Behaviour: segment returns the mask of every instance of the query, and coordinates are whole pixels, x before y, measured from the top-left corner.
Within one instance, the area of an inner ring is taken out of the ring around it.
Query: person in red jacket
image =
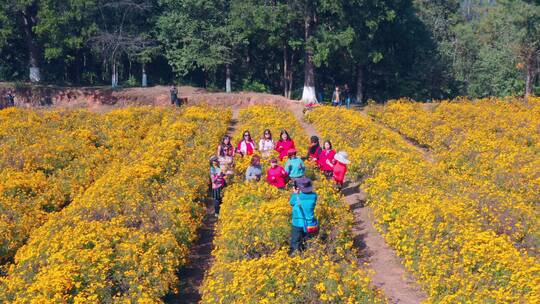
[[[341,151],[337,153],[336,153],[334,157],[335,163],[334,161],[333,170],[333,178],[337,185],[340,190],[343,186],[345,177],[347,170],[347,166],[350,162],[348,159],[348,155],[345,151]]]
[[[322,149],[319,142],[319,138],[316,136],[311,136],[310,142],[310,146],[308,149],[308,153],[306,159],[315,163],[318,164],[318,160],[322,151]]]
[[[270,163],[271,167],[267,170],[267,182],[271,185],[275,186],[279,189],[284,189],[286,185],[286,179],[288,175],[287,174],[283,167],[279,166],[276,158],[271,158]]]
[[[325,175],[327,178],[331,178],[333,174],[333,169],[335,152],[332,147],[332,145],[330,141],[325,141],[324,143],[322,152],[320,154],[318,165],[321,170]]]
[[[281,161],[282,161],[285,156],[287,156],[288,151],[291,149],[295,149],[295,144],[292,138],[291,138],[286,130],[281,130],[280,137],[280,138],[276,144],[276,146],[275,150],[279,153],[279,157]]]
[[[251,155],[254,153],[255,149],[255,144],[251,137],[250,132],[246,130],[243,134],[243,138],[242,139],[238,144],[237,146],[237,150],[242,156]]]

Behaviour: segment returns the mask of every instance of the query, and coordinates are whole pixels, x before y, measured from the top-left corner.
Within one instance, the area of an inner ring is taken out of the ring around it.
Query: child
[[[260,158],[258,155],[254,155],[251,160],[251,165],[247,168],[245,176],[246,180],[247,181],[259,181],[262,175],[262,169],[260,163]]]
[[[339,189],[342,189],[344,183],[344,179],[347,171],[347,166],[350,162],[348,159],[348,155],[345,151],[341,151],[334,155],[335,164],[333,166],[333,178],[337,185]]]
[[[214,201],[215,212],[215,216],[218,217],[219,215],[220,207],[222,200],[221,194],[224,187],[225,187],[225,183],[224,174],[221,169],[219,165],[218,157],[213,155],[210,161],[210,175],[212,187],[212,197]]]
[[[303,177],[305,172],[305,166],[301,158],[296,157],[296,152],[298,152],[294,149],[290,149],[288,152],[288,156],[289,158],[286,163],[285,166],[285,170],[289,176],[293,181],[296,179]]]
[[[321,170],[327,178],[331,178],[333,173],[333,169],[335,152],[332,148],[332,145],[330,141],[325,141],[322,152],[321,152],[318,164]]]
[[[310,142],[310,146],[308,150],[308,152],[307,159],[316,163],[317,163],[321,153],[322,153],[322,150],[319,143],[319,138],[316,136],[312,136]]]

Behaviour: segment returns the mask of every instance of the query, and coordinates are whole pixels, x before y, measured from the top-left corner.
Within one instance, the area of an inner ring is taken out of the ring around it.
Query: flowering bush
[[[51,215],[45,224],[31,232],[28,243],[17,251],[14,262],[8,269],[7,276],[0,279],[0,302],[24,303],[29,302],[72,302],[77,303],[100,302],[160,302],[160,298],[176,285],[176,269],[186,262],[190,244],[194,240],[204,212],[197,200],[206,194],[208,164],[206,159],[213,151],[230,117],[230,113],[205,108],[191,107],[180,112],[150,109],[128,109],[109,114],[113,125],[120,120],[129,119],[124,132],[129,132],[131,123],[138,131],[141,123],[134,114],[148,112],[148,117],[153,117],[154,123],[147,126],[149,130],[132,138],[136,143],[132,149],[117,153],[104,173],[75,198],[71,204],[58,213]],[[110,138],[118,138],[124,147],[130,146],[125,139],[132,137],[117,129]]]
[[[355,176],[364,178],[363,187],[369,195],[368,203],[373,209],[378,227],[387,241],[403,259],[406,267],[415,273],[420,282],[428,293],[430,302],[453,303],[469,302],[474,303],[535,303],[540,301],[540,266],[536,258],[528,256],[526,252],[515,247],[507,235],[496,233],[482,224],[480,212],[490,212],[476,208],[478,202],[473,194],[476,190],[476,183],[466,183],[449,174],[444,163],[428,163],[421,153],[396,134],[381,127],[359,113],[343,109],[320,107],[309,114],[309,118],[316,126],[323,136],[333,138],[337,146],[346,147],[352,160],[351,173]]]
[[[540,189],[540,104],[540,98],[533,98],[529,104],[518,100],[501,100],[487,99],[475,101],[462,100],[433,104],[428,107],[421,104],[400,100],[390,102],[386,107],[372,107],[370,111],[371,115],[391,127],[420,143],[431,147],[444,171],[469,189],[476,189],[469,193],[478,204],[470,207],[477,209],[483,227],[492,230],[496,233],[509,235],[517,248],[524,248],[537,256],[540,245],[540,208],[538,204]]]
[[[141,109],[117,110],[105,115],[99,115],[84,111],[34,111],[13,108],[0,111],[0,211],[0,230],[2,237],[0,245],[0,262],[4,263],[12,258],[16,251],[25,241],[33,229],[43,224],[49,213],[58,211],[70,203],[106,171],[111,161],[123,159],[147,133],[150,128],[158,123],[163,115],[163,111],[150,111]]]

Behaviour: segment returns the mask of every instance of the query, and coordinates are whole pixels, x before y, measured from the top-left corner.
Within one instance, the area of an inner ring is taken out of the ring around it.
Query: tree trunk
[[[287,98],[289,94],[288,89],[288,71],[289,67],[288,66],[288,57],[287,46],[284,46],[283,53],[283,59],[284,63],[283,68],[283,81],[284,97],[286,97]]]
[[[230,64],[226,64],[225,68],[226,70],[226,92],[229,93],[232,91],[231,84],[231,69]]]
[[[33,28],[36,24],[36,14],[37,14],[35,5],[31,5],[33,6],[26,7],[22,14],[23,19],[24,23],[25,40],[27,45],[29,58],[29,77],[31,82],[40,82],[41,80],[40,70],[39,66],[40,50],[38,46],[33,32]]]
[[[527,66],[526,73],[525,92],[525,100],[528,101],[528,99],[532,92],[532,78],[533,80],[532,73],[532,67],[529,63]]]
[[[142,65],[142,87],[147,87],[148,85],[147,80],[146,67],[144,62]]]
[[[118,71],[117,66],[115,61],[113,61],[112,66],[111,84],[112,88],[116,88],[118,85]]]
[[[363,92],[363,86],[364,76],[363,67],[360,63],[357,67],[357,88],[356,97],[358,104],[362,104],[363,102],[364,97]]]
[[[305,37],[305,51],[304,74],[304,85],[303,92],[301,100],[306,103],[310,103],[317,102],[316,94],[315,89],[315,77],[313,59],[313,51],[309,45],[308,45],[312,35],[312,24],[313,18],[311,10],[307,8],[307,13],[304,21]]]

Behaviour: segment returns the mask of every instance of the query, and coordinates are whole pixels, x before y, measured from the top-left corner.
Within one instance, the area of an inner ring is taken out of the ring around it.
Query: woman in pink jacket
[[[323,147],[323,149],[320,155],[318,163],[320,169],[324,174],[327,178],[331,178],[333,174],[333,169],[335,152],[332,148],[332,145],[330,141],[325,141]]]
[[[275,150],[279,153],[279,157],[281,161],[282,161],[285,156],[287,156],[288,151],[291,149],[295,149],[295,144],[294,142],[286,130],[281,130],[280,137],[281,138],[277,141]]]
[[[270,163],[271,167],[267,170],[267,182],[271,185],[275,186],[279,189],[284,189],[286,185],[286,182],[287,174],[284,168],[278,165],[278,162],[276,158],[271,158]]]

